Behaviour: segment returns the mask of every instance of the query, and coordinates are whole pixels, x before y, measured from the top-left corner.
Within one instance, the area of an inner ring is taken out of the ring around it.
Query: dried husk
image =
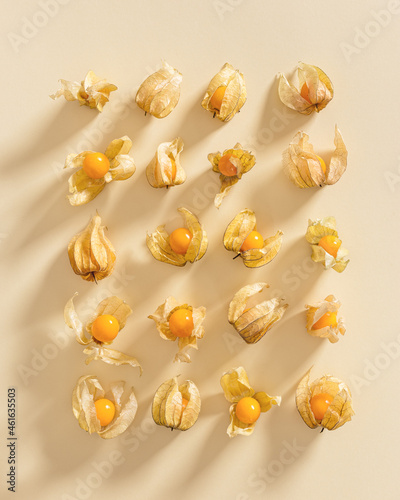
[[[349,263],[348,250],[341,245],[338,250],[336,258],[327,252],[325,249],[318,245],[318,242],[325,236],[332,235],[338,238],[338,234],[336,228],[336,220],[334,216],[330,216],[322,219],[323,220],[318,219],[314,221],[309,220],[306,235],[306,240],[311,244],[312,252],[311,257],[313,261],[322,263],[325,269],[329,269],[332,268],[339,273],[343,272]]]
[[[297,409],[307,426],[313,429],[317,427],[321,427],[330,430],[336,430],[352,418],[354,414],[352,406],[352,398],[350,390],[346,384],[340,380],[327,374],[309,384],[310,369],[300,382],[296,391],[296,405]],[[316,420],[310,406],[310,401],[312,397],[321,393],[326,393],[330,395],[334,398],[327,410],[322,421]]]
[[[141,109],[157,118],[163,118],[169,115],[176,106],[179,100],[180,94],[180,88],[182,80],[182,75],[174,68],[164,61],[162,67],[157,71],[148,77],[140,86],[136,95],[136,103]]]
[[[250,435],[254,430],[256,423],[248,424],[241,422],[236,416],[236,405],[243,397],[252,397],[258,401],[260,405],[261,412],[266,412],[270,410],[273,405],[280,405],[281,401],[281,397],[277,396],[270,396],[264,392],[259,392],[255,393],[254,389],[250,385],[246,371],[243,367],[238,367],[223,374],[220,381],[226,399],[232,403],[230,410],[230,423],[227,429],[227,433],[230,438],[240,435]]]
[[[334,94],[333,86],[331,81],[325,73],[321,69],[316,66],[310,65],[303,63],[299,63],[298,68],[298,75],[299,85],[298,90],[293,84],[289,83],[285,76],[281,73],[278,75],[279,79],[279,89],[278,89],[280,100],[288,107],[302,114],[309,115],[314,111],[318,112],[325,108],[332,99]],[[308,91],[309,102],[301,96],[301,90],[304,84],[308,87]]]
[[[158,425],[164,426],[172,429],[177,429],[183,431],[187,430],[193,426],[197,420],[201,407],[201,403],[200,394],[196,385],[192,381],[187,380],[182,384],[178,386],[177,376],[160,385],[155,394],[152,405],[152,414],[154,422]],[[188,399],[188,404],[182,412],[182,398]]]
[[[287,149],[283,153],[283,165],[285,173],[296,186],[303,188],[335,184],[341,178],[347,167],[347,159],[348,153],[341,134],[336,124],[335,129],[335,137],[334,141],[336,148],[326,169],[325,174],[317,156],[314,152],[313,147],[309,142],[309,136],[304,132],[300,131],[297,133]]]
[[[334,295],[329,295],[322,301],[313,305],[306,305],[307,313],[307,326],[306,324],[307,331],[311,336],[323,338],[327,338],[332,343],[336,343],[339,339],[339,334],[344,335],[346,331],[344,322],[342,318],[337,318],[337,326],[329,326],[318,329],[312,329],[313,325],[323,316],[328,312],[337,314],[341,305],[340,301],[337,300]]]
[[[232,119],[235,114],[240,111],[247,98],[246,88],[243,74],[233,68],[230,64],[226,63],[221,69],[213,78],[210,83],[201,104],[203,108],[209,111],[219,118],[221,121],[226,122]],[[221,86],[226,87],[220,110],[217,110],[212,107],[210,101],[216,90]]]
[[[197,308],[195,308],[187,304],[183,304],[177,301],[174,297],[171,296],[166,299],[164,303],[159,306],[153,314],[148,316],[148,318],[154,320],[156,324],[156,327],[161,337],[165,340],[176,341],[178,338],[178,353],[175,355],[174,362],[192,362],[189,353],[190,349],[198,349],[197,340],[203,338],[204,334],[204,328],[203,323],[206,313],[206,308],[202,306]],[[194,328],[192,333],[189,337],[179,338],[172,333],[169,327],[169,320],[172,314],[179,309],[188,309],[192,312]]]
[[[87,355],[85,362],[88,365],[92,361],[99,360],[111,365],[118,366],[124,365],[128,365],[132,367],[138,367],[141,376],[143,372],[143,369],[137,359],[131,356],[116,350],[103,347],[104,343],[100,345],[92,345],[84,349],[83,353]]]
[[[243,243],[247,237],[252,231],[257,229],[255,213],[249,209],[244,209],[230,222],[224,234],[223,241],[225,248],[238,254],[242,259],[246,267],[255,268],[265,265],[273,260],[281,248],[283,232],[278,230],[274,236],[264,239],[264,247],[260,249],[251,249],[243,252],[239,251]]]
[[[158,147],[155,156],[146,168],[146,173],[147,179],[150,185],[155,188],[166,188],[184,183],[186,179],[186,174],[180,163],[180,154],[182,151],[184,145],[182,139],[179,137],[170,142],[161,143]],[[172,165],[171,161],[174,161],[176,168],[176,174],[174,178],[172,178]]]
[[[232,149],[225,150],[223,153],[218,152],[209,154],[208,159],[212,165],[213,171],[220,174],[219,176],[221,184],[220,192],[215,196],[214,203],[217,208],[219,208],[223,200],[231,189],[241,178],[247,172],[254,166],[256,161],[255,156],[248,151],[244,150],[239,142]],[[219,169],[219,162],[222,156],[229,155],[227,154],[233,155],[230,160],[235,166],[237,170],[237,174],[233,176],[227,176],[221,173]]]
[[[103,439],[108,439],[113,438],[121,434],[127,429],[134,419],[138,408],[137,401],[132,387],[124,397],[124,388],[125,382],[121,381],[112,383],[110,387],[111,396],[109,398],[96,376],[92,375],[81,376],[73,390],[72,401],[73,412],[79,423],[80,427],[91,434],[95,432]],[[106,426],[102,427],[96,416],[95,401],[105,397],[109,399],[115,404],[115,416],[111,423]]]
[[[234,296],[229,306],[228,319],[229,323],[233,325],[236,330],[247,344],[253,344],[257,342],[282,318],[289,304],[283,304],[284,300],[277,297],[262,302],[248,309],[246,304],[249,298],[269,287],[268,283],[256,283],[241,288]]]
[[[327,185],[331,185],[336,183],[341,177],[347,168],[347,164],[348,152],[343,140],[342,134],[340,132],[336,124],[335,126],[335,135],[334,139],[335,149],[333,153],[330,161],[328,165],[327,164],[325,183]]]
[[[132,313],[132,309],[121,299],[116,296],[110,296],[100,302],[92,318],[86,323],[85,328],[77,314],[74,306],[73,299],[78,295],[77,291],[68,301],[64,309],[64,319],[66,324],[74,331],[77,342],[88,347],[83,351],[87,357],[85,361],[87,365],[94,360],[99,360],[118,366],[127,364],[133,367],[139,367],[141,375],[142,373],[142,368],[138,361],[133,357],[115,350],[109,349],[103,346],[113,343],[100,342],[92,336],[92,325],[95,319],[102,315],[110,315],[116,318],[119,324],[119,332],[123,329],[126,323],[128,316]]]
[[[69,194],[68,199],[71,205],[76,206],[86,204],[92,200],[103,190],[105,186],[113,181],[119,181],[128,179],[135,173],[136,169],[133,158],[128,154],[132,146],[132,142],[128,136],[124,136],[114,140],[108,145],[104,155],[110,160],[110,169],[101,179],[94,179],[89,177],[83,169],[83,163],[86,157],[95,151],[84,151],[76,155],[72,154],[68,155],[65,162],[64,169],[80,169],[71,175],[68,181],[69,187]]]
[[[169,243],[169,235],[166,231],[164,225],[159,226],[153,234],[147,234],[146,241],[147,246],[155,259],[169,264],[181,267],[186,265],[187,262],[192,263],[201,259],[204,255],[207,249],[208,241],[206,233],[196,216],[184,207],[178,209],[184,218],[186,226],[193,236],[185,255],[176,254],[172,249]]]
[[[103,79],[98,78],[93,71],[89,71],[81,83],[74,81],[60,80],[61,87],[55,94],[49,95],[54,100],[62,96],[68,101],[73,101],[78,100],[80,105],[85,105],[91,108],[96,108],[101,112],[105,104],[109,101],[110,92],[117,90],[117,87]]]
[[[75,273],[87,281],[98,281],[105,278],[111,274],[114,268],[116,257],[114,248],[110,241],[105,235],[100,216],[97,214],[91,218],[88,225],[84,230],[73,237],[68,246],[68,254],[71,266]]]

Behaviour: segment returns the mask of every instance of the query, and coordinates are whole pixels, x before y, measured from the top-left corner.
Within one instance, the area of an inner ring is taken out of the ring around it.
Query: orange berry
[[[311,330],[315,330],[330,326],[336,327],[338,323],[337,322],[337,317],[336,313],[332,312],[327,312],[315,323],[313,325]]]
[[[117,335],[120,329],[118,320],[114,316],[110,315],[101,315],[96,318],[92,323],[91,332],[93,337],[100,342],[111,342]]]
[[[103,177],[108,171],[110,167],[110,163],[108,158],[102,153],[94,152],[96,153],[91,153],[87,155],[84,159],[83,164],[83,169],[88,176],[93,179],[99,179]]]
[[[169,237],[169,243],[172,250],[176,253],[180,255],[185,255],[187,251],[193,236],[186,228],[178,228],[171,233]]]
[[[302,98],[309,102],[311,105],[311,101],[309,97],[309,89],[306,83],[304,83],[301,89],[301,90],[300,94]]]
[[[169,179],[171,182],[175,180],[176,174],[177,172],[175,159],[171,156],[173,155],[169,155],[170,163],[171,161],[171,166],[169,166],[165,168],[165,172],[169,178]]]
[[[260,233],[256,231],[252,231],[246,238],[243,243],[240,249],[241,253],[251,249],[260,249],[264,246],[264,242],[263,238]]]
[[[330,394],[324,393],[316,395],[311,398],[310,403],[311,409],[314,415],[315,419],[320,421],[323,419],[326,412],[329,406],[332,402],[334,398]]]
[[[324,174],[326,173],[326,166],[325,162],[320,156],[316,155],[317,158],[321,166],[321,168]]]
[[[96,415],[102,427],[108,425],[113,419],[115,415],[115,406],[113,402],[105,398],[103,398],[96,401],[95,402]]]
[[[260,415],[261,410],[259,402],[255,399],[251,397],[245,397],[240,399],[236,407],[236,417],[243,423],[247,424],[251,424],[257,421]]]
[[[183,412],[186,408],[189,402],[186,398],[182,397],[182,414]]]
[[[218,165],[218,168],[221,173],[222,174],[229,177],[234,176],[237,174],[237,170],[236,166],[232,163],[230,159],[236,155],[230,154],[226,154],[220,158]]]
[[[335,258],[337,257],[337,254],[340,247],[342,243],[341,240],[336,237],[332,235],[328,235],[323,237],[322,237],[320,241],[319,240],[318,245],[322,247],[324,250]]]
[[[212,108],[218,111],[220,111],[222,104],[223,99],[226,91],[227,86],[221,86],[216,89],[209,102]]]
[[[189,337],[192,333],[194,326],[192,311],[188,309],[182,308],[176,310],[171,316],[169,320],[169,327],[173,335],[181,338],[185,337]]]

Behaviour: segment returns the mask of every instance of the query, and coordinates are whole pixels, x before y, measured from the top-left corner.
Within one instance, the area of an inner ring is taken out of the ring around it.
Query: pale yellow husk
[[[162,67],[157,71],[148,77],[140,86],[136,95],[136,103],[141,109],[157,118],[163,118],[169,115],[178,103],[180,95],[180,88],[182,80],[182,75],[174,68],[164,61]]]
[[[283,232],[278,230],[274,236],[264,239],[264,246],[260,249],[253,249],[241,252],[240,249],[248,235],[254,230],[257,230],[255,213],[249,209],[244,209],[230,222],[224,234],[223,241],[225,248],[240,255],[246,267],[253,268],[260,267],[272,261],[276,256],[281,248]]]
[[[325,73],[321,69],[316,66],[306,64],[300,62],[297,69],[299,83],[297,89],[293,84],[289,83],[285,76],[281,72],[278,76],[279,80],[279,86],[278,90],[281,101],[290,108],[302,114],[309,115],[314,111],[318,112],[325,108],[332,99],[334,94],[333,86],[331,81]],[[309,102],[301,96],[301,90],[304,84],[307,85],[309,92],[308,96],[310,101]]]
[[[183,304],[177,301],[174,297],[171,296],[166,299],[164,303],[159,306],[153,314],[148,316],[148,318],[154,320],[156,324],[156,327],[161,337],[165,340],[175,341],[178,340],[178,353],[175,355],[174,362],[191,362],[189,351],[192,349],[198,349],[197,340],[203,338],[204,334],[204,328],[203,323],[206,313],[206,308],[202,306],[197,308],[195,308],[187,304]],[[169,320],[172,314],[179,309],[189,309],[192,313],[194,327],[192,333],[189,337],[180,338],[175,336],[171,331],[169,327]]]
[[[92,361],[100,360],[104,362],[115,366],[128,365],[132,367],[138,367],[141,376],[143,372],[143,369],[137,359],[131,356],[116,350],[103,347],[104,344],[100,345],[92,345],[84,349],[83,353],[87,355],[85,362],[87,365]]]
[[[204,255],[208,246],[208,241],[206,233],[203,227],[196,216],[184,207],[177,209],[183,215],[187,229],[192,233],[192,239],[185,255],[176,254],[172,249],[169,243],[169,235],[166,231],[163,225],[159,226],[153,234],[147,234],[146,241],[147,246],[155,259],[169,264],[182,267],[188,262],[192,263],[201,259]]]
[[[73,237],[68,246],[68,254],[71,266],[75,273],[87,281],[98,281],[110,275],[113,271],[116,258],[115,250],[109,239],[105,235],[100,216],[97,214],[91,218],[88,225],[84,230]]]
[[[209,154],[208,159],[212,165],[213,171],[220,174],[219,176],[221,184],[220,192],[215,196],[214,203],[217,208],[219,208],[223,200],[234,185],[240,180],[243,175],[252,169],[256,162],[255,156],[248,151],[244,150],[239,142],[233,148],[223,151],[223,153],[218,152]],[[233,176],[227,176],[221,173],[218,166],[221,158],[226,155],[233,155],[230,159],[231,163],[237,168],[237,174]]]
[[[113,343],[111,342],[106,343],[99,341],[92,336],[92,325],[95,319],[102,315],[110,315],[117,319],[120,332],[126,324],[128,316],[132,313],[132,309],[121,299],[116,296],[111,296],[106,298],[99,303],[94,314],[84,327],[76,312],[74,305],[73,300],[79,293],[75,293],[73,297],[69,299],[64,309],[64,318],[66,325],[74,331],[77,342],[88,347],[83,352],[87,355],[86,364],[94,360],[100,360],[104,362],[118,366],[127,364],[133,367],[139,367],[141,375],[142,373],[142,368],[137,359],[129,355],[108,348],[103,346]]]
[[[132,388],[124,395],[124,388],[125,382],[121,381],[110,384],[110,394],[106,393],[96,376],[92,375],[81,376],[73,390],[72,399],[72,403],[73,413],[79,423],[80,427],[91,434],[96,432],[102,439],[108,439],[113,438],[123,433],[131,424],[135,417],[138,408],[137,401]],[[96,415],[95,401],[105,397],[111,400],[115,406],[115,416],[111,423],[106,426],[102,427]]]
[[[201,406],[200,394],[196,385],[191,380],[187,380],[182,384],[178,386],[177,376],[160,385],[155,394],[152,405],[152,415],[154,420],[157,425],[161,425],[172,429],[176,429],[184,431],[192,427],[196,422],[200,412]],[[185,409],[182,406],[182,397],[189,401]]]
[[[78,100],[80,105],[85,105],[91,108],[96,108],[101,112],[108,101],[111,92],[117,90],[116,86],[103,79],[98,78],[93,71],[89,71],[81,83],[74,81],[60,80],[61,88],[54,94],[50,95],[51,99],[56,99],[62,96],[68,101],[73,101]]]
[[[338,250],[336,258],[327,252],[325,249],[318,245],[318,242],[325,236],[331,235],[338,237],[336,226],[336,220],[334,216],[330,216],[322,219],[323,220],[318,219],[314,221],[309,220],[306,235],[306,240],[311,244],[312,252],[311,258],[314,262],[321,263],[326,270],[332,268],[339,273],[343,272],[349,263],[348,250],[341,245]]]
[[[251,297],[269,287],[268,283],[255,283],[255,284],[244,286],[234,296],[229,306],[228,320],[234,327],[246,343],[253,344],[259,341],[283,316],[289,304],[283,304],[284,300],[277,297],[262,302],[252,307],[247,310],[247,302]]]
[[[113,181],[119,181],[128,179],[135,173],[136,169],[133,158],[128,155],[133,143],[127,135],[113,141],[108,146],[104,154],[109,159],[110,165],[109,171],[100,179],[94,179],[88,176],[83,169],[83,163],[86,157],[95,151],[84,151],[76,155],[72,154],[68,155],[66,159],[64,168],[69,169],[80,169],[71,175],[68,181],[69,187],[69,194],[68,199],[71,205],[76,206],[86,204],[92,200],[103,190],[105,186]]]
[[[241,422],[236,415],[236,405],[243,397],[252,397],[258,401],[260,405],[261,412],[266,412],[270,410],[273,405],[280,405],[281,401],[281,397],[277,396],[270,396],[264,392],[259,392],[255,393],[254,389],[250,385],[246,371],[243,367],[239,367],[226,372],[222,376],[220,382],[222,388],[226,399],[233,404],[230,407],[230,423],[227,429],[227,433],[230,438],[240,435],[250,435],[254,430],[256,423],[249,424]]]
[[[232,119],[235,114],[240,111],[247,98],[246,87],[243,74],[233,68],[230,64],[226,63],[221,69],[219,73],[214,76],[209,85],[201,104],[203,108],[209,111],[219,118],[221,121],[226,122]],[[212,107],[210,101],[215,92],[220,87],[226,87],[220,110],[217,110]]]
[[[335,430],[340,427],[352,418],[354,411],[352,407],[352,398],[350,390],[346,384],[340,380],[327,374],[309,384],[310,369],[300,382],[296,391],[296,406],[305,423],[311,428],[321,427],[330,430]],[[332,395],[333,399],[321,421],[316,420],[310,406],[310,401],[312,397],[322,393]]]
[[[336,148],[333,153],[325,173],[317,156],[314,152],[313,146],[309,142],[309,137],[305,132],[299,131],[295,136],[289,146],[283,153],[283,165],[285,173],[296,186],[303,188],[335,184],[341,178],[347,167],[347,159],[348,153],[339,129],[335,125],[335,137],[334,141]]]
[[[307,331],[311,336],[323,338],[327,338],[332,343],[336,343],[339,339],[339,335],[345,335],[346,329],[343,318],[337,318],[337,326],[328,326],[323,328],[315,329],[312,328],[315,323],[323,316],[327,313],[333,313],[337,314],[341,305],[340,301],[337,300],[334,295],[329,295],[322,301],[313,305],[306,305],[307,313],[307,322],[306,327]]]
[[[186,174],[180,163],[180,153],[182,152],[184,145],[182,139],[179,137],[170,142],[161,143],[158,147],[155,156],[146,168],[146,176],[149,183],[152,187],[159,188],[167,187],[183,184],[186,179]],[[172,178],[172,162],[174,162],[176,169],[176,173],[174,178]]]

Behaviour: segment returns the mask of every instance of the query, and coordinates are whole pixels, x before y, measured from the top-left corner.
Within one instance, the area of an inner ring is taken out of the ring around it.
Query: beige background
[[[2,137],[1,234],[3,362],[1,366],[1,421],[5,432],[6,387],[16,386],[18,398],[18,498],[59,499],[84,498],[229,500],[346,498],[351,499],[398,498],[398,397],[400,341],[396,312],[398,308],[399,243],[398,218],[400,183],[398,71],[400,8],[397,1],[335,1],[266,2],[251,0],[126,2],[48,0],[9,3],[1,21],[3,121]],[[111,367],[97,361],[86,367],[82,349],[63,327],[63,306],[76,290],[79,294],[76,304],[83,319],[103,297],[116,293],[131,305],[135,313],[113,346],[135,355],[145,368],[141,379],[136,369]],[[133,425],[122,437],[106,442],[81,430],[71,411],[70,394],[79,375],[96,373],[104,384],[121,379],[134,386],[140,407]],[[131,136],[137,171],[129,181],[112,184],[88,206],[71,207],[66,200],[67,176],[61,169],[67,153],[90,148],[102,151],[111,140],[125,134]],[[356,417],[339,431],[320,434],[307,428],[295,410],[294,392],[299,380],[313,364],[313,378],[329,372],[348,382],[353,392]],[[282,174],[281,154],[299,128],[308,132],[316,149],[328,157],[332,149],[335,122],[340,127],[349,150],[349,169],[337,185],[315,190],[299,190]],[[227,305],[241,285],[266,280],[274,290],[284,294],[290,306],[282,322],[254,346],[246,345],[227,322]],[[179,223],[178,206],[190,207],[200,218],[209,235],[209,249],[202,261],[181,269],[155,262],[145,246],[145,234],[164,222],[170,230]],[[147,316],[169,295],[207,309],[206,333],[191,364],[172,364],[176,346],[161,339]],[[261,417],[252,436],[229,439],[226,433],[229,406],[218,383],[224,371],[243,364],[255,389],[282,396],[282,405]],[[65,249],[70,238],[86,225],[97,208],[119,255],[114,274],[96,286],[73,275]],[[279,229],[285,232],[283,247],[275,260],[266,267],[251,271],[222,248],[223,230],[236,213],[247,206],[255,210],[262,235],[269,236]],[[335,98],[320,115],[305,117],[285,109],[277,97],[277,72],[291,73],[300,60],[323,67],[335,85]],[[198,423],[187,433],[172,432],[151,422],[150,407],[155,390],[164,380],[178,374],[196,382],[202,395],[202,408]],[[182,96],[176,109],[164,121],[144,116],[132,101],[139,83],[159,66],[163,58],[183,73]],[[220,123],[199,106],[210,78],[228,61],[245,74],[249,97],[240,114],[227,124]],[[340,237],[350,251],[351,263],[342,275],[312,265],[304,236],[308,218],[336,215]],[[207,153],[232,147],[238,140],[253,150],[258,163],[229,194],[219,211],[212,205],[219,181],[207,162]],[[58,88],[58,79],[81,80],[89,68],[119,86],[103,114],[60,99],[54,103],[48,96]],[[188,174],[187,183],[166,192],[149,187],[144,172],[159,143],[179,136],[185,141],[182,163]],[[337,344],[309,337],[305,330],[304,304],[322,299],[331,292],[341,300],[348,331]],[[3,438],[1,488],[4,493],[7,452]]]

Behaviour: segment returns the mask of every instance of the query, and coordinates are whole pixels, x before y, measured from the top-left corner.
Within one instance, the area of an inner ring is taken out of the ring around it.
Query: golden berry
[[[251,424],[257,421],[260,415],[261,410],[259,402],[255,399],[251,397],[245,397],[239,400],[237,404],[235,412],[238,419],[243,423],[247,424]]]
[[[309,97],[309,89],[306,83],[304,83],[301,89],[301,90],[300,94],[302,98],[309,102],[311,105],[311,101]]]
[[[91,153],[87,155],[84,159],[83,164],[83,169],[88,176],[93,179],[99,179],[103,177],[108,171],[110,167],[110,163],[108,158],[102,153],[94,152],[96,153]]]
[[[95,402],[96,415],[102,427],[108,425],[113,419],[115,415],[115,406],[113,402],[105,398],[103,398],[96,401]]]
[[[337,254],[340,247],[342,243],[341,240],[336,237],[332,235],[328,235],[323,237],[322,237],[320,241],[319,240],[318,245],[322,247],[324,250],[335,258],[337,257]]]
[[[314,415],[315,419],[320,421],[323,419],[326,412],[329,406],[332,402],[334,398],[330,394],[324,393],[316,395],[311,398],[310,403],[311,409]]]
[[[171,316],[169,320],[169,327],[172,333],[177,337],[183,338],[184,337],[188,337],[193,333],[194,325],[192,311],[188,309],[182,308],[176,310]]]
[[[185,228],[178,228],[171,233],[169,237],[169,243],[173,251],[177,254],[181,255],[185,255],[192,239],[192,234]]]
[[[222,156],[219,161],[218,166],[219,171],[224,175],[230,177],[237,175],[237,169],[235,165],[231,162],[231,158],[235,156],[232,154],[227,154],[223,156]]]
[[[264,242],[263,238],[260,233],[256,231],[252,231],[246,238],[243,243],[240,249],[241,252],[244,252],[248,250],[255,249],[259,249],[263,248],[264,244]]]
[[[311,330],[315,330],[330,326],[336,327],[338,323],[337,322],[337,317],[336,313],[332,312],[327,312],[315,323],[313,325]]]
[[[100,342],[111,342],[117,335],[120,329],[118,320],[114,316],[110,315],[100,315],[93,321],[91,329],[92,335],[94,338]]]
[[[227,86],[221,86],[216,89],[210,100],[210,104],[212,108],[218,111],[220,111],[222,104],[223,99],[226,91]]]

